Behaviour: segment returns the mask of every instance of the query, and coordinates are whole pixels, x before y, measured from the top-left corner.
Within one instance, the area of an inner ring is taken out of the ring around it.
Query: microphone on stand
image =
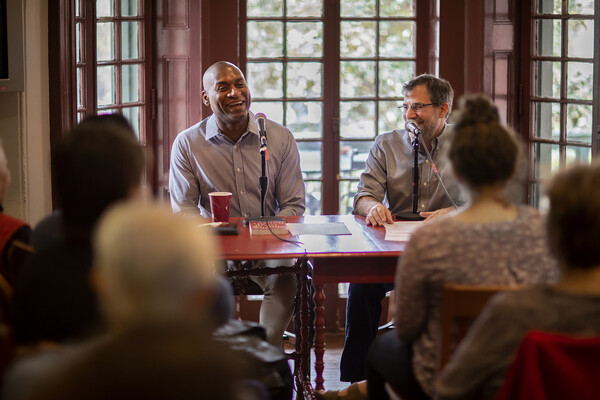
[[[405,122],[405,130],[413,134],[420,141],[421,145],[424,149],[427,157],[438,180],[440,184],[444,190],[447,197],[455,208],[459,208],[455,202],[450,195],[442,180],[441,176],[438,171],[434,163],[430,153],[423,139],[421,134],[421,130],[418,126],[415,120],[410,119]]]
[[[395,216],[398,220],[407,221],[419,221],[425,219],[417,213],[419,196],[419,183],[420,179],[419,176],[418,151],[420,146],[418,138],[421,132],[414,120],[407,120],[405,124],[405,130],[414,136],[414,140],[412,141],[413,153],[413,167],[412,198],[412,212],[401,212],[396,214]]]
[[[260,217],[248,217],[243,220],[243,224],[247,225],[252,221],[267,221],[267,226],[269,221],[284,221],[284,218],[273,216],[265,216],[265,204],[268,185],[267,164],[268,158],[266,124],[266,116],[262,113],[257,113],[254,117],[255,122],[259,130],[261,163],[261,176],[259,177],[260,199]]]
[[[260,146],[260,153],[265,152],[268,161],[267,145],[266,124],[266,118],[265,114],[261,113],[257,113],[255,116],[255,122],[259,128]]]
[[[411,119],[410,119],[405,122],[405,130],[411,133],[416,137],[420,135],[421,131],[417,124],[415,120]]]

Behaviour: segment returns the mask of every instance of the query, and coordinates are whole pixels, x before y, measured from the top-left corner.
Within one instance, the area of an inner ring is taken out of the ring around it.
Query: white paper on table
[[[286,225],[291,234],[296,236],[303,235],[350,235],[352,234],[347,227],[344,222],[328,222],[324,223],[287,223]]]
[[[422,225],[423,221],[397,221],[392,224],[384,224],[386,232],[385,239],[387,241],[408,241],[413,232]]]

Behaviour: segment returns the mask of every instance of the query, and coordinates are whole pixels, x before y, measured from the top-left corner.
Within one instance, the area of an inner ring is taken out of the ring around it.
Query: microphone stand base
[[[416,213],[408,212],[402,212],[395,215],[395,218],[400,221],[421,221],[425,219],[425,218]]]

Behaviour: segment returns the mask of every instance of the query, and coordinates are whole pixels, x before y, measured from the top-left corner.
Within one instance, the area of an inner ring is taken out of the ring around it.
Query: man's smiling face
[[[251,103],[251,96],[244,77],[241,71],[233,65],[229,64],[224,64],[216,68],[204,77],[204,89],[202,93],[203,101],[205,105],[209,105],[218,121],[225,125],[229,125],[247,121],[249,108]]]

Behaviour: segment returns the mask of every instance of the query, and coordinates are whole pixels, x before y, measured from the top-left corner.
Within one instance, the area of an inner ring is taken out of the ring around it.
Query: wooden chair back
[[[489,299],[499,291],[523,288],[519,286],[485,285],[469,285],[450,283],[445,283],[443,290],[441,317],[441,332],[439,366],[440,372],[449,360],[452,353],[458,344],[465,336],[470,326],[479,314]]]

